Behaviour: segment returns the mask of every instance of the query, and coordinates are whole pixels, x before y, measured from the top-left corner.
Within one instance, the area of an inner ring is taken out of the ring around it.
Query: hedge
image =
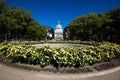
[[[48,65],[52,65],[56,66],[58,61],[59,62],[61,63],[61,66],[69,66],[78,67],[82,67],[86,65],[92,65],[96,63],[103,62],[107,62],[115,59],[119,59],[120,57],[120,45],[115,44],[107,42],[103,42],[98,45],[91,46],[74,47],[66,48],[68,47],[55,48],[50,46],[46,46],[36,47],[24,44],[1,44],[0,47],[0,54],[6,56],[4,57],[12,62],[18,62],[30,64],[38,64],[43,67]]]

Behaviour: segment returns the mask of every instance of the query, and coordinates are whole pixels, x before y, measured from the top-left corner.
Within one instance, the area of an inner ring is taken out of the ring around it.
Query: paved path
[[[58,48],[61,47],[78,47],[83,46],[87,46],[89,45],[79,44],[75,44],[63,43],[47,43],[43,44],[35,44],[32,46],[39,46],[37,47],[42,46],[50,46]]]
[[[42,72],[30,71],[17,68],[10,67],[3,64],[0,64],[0,80],[120,80],[120,67],[115,68],[110,70],[99,72],[94,73],[78,74],[62,74],[58,73],[46,72]]]

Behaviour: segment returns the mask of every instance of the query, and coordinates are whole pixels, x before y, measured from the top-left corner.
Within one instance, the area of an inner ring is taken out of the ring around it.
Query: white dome
[[[57,22],[55,33],[63,33],[62,26],[60,23],[60,21],[58,21],[58,24]]]
[[[57,29],[56,28],[55,33],[63,33],[63,30],[61,29]]]
[[[56,25],[56,29],[62,29],[62,25],[59,23]]]
[[[60,22],[59,20],[56,26],[56,29],[62,29],[62,24],[61,26]]]
[[[54,36],[55,34],[55,38],[53,39],[58,40],[63,40],[63,35],[62,24],[61,26],[60,22],[59,20],[56,26],[55,32]]]

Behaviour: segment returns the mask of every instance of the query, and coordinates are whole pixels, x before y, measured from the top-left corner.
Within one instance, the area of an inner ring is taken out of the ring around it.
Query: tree
[[[5,5],[8,3],[6,2],[0,1],[0,16],[6,8],[5,9]]]
[[[45,39],[46,35],[46,32],[45,27],[44,27],[36,22],[34,19],[32,19],[30,15],[31,15],[31,12],[24,9],[18,8],[14,6],[8,7],[10,8],[5,8],[5,4],[1,3],[0,4],[0,8],[3,10],[0,10],[1,14],[0,12],[0,34],[1,32],[0,38],[3,39],[17,39],[15,40],[19,39],[32,40],[38,40]]]
[[[120,24],[120,9],[118,8],[116,9],[114,9],[107,12],[105,14],[101,13],[97,15],[95,13],[91,13],[87,15],[78,17],[72,20],[69,24],[65,29],[64,34],[64,36],[66,32],[69,33],[69,39],[74,39],[87,40],[102,41],[113,41],[111,42],[118,40],[120,40],[120,26],[119,28]]]
[[[4,14],[2,13],[6,10],[5,5],[8,3],[1,1],[0,2],[0,35],[1,33],[0,38],[3,39],[5,37],[3,36],[5,31],[4,31],[6,27],[4,27],[4,22],[5,18],[1,16]]]
[[[112,18],[112,22],[110,26],[112,27],[110,27],[112,30],[111,38],[115,41],[120,40],[120,34],[119,36],[120,32],[120,8],[116,8],[111,10],[110,10],[106,12],[106,14],[111,20]]]

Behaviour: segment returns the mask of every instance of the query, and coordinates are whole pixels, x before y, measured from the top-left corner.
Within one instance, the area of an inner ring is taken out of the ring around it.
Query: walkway
[[[120,80],[120,67],[119,67],[105,71],[93,73],[79,74],[62,74],[58,73],[46,72],[42,72],[30,71],[17,68],[10,67],[3,64],[0,64],[0,80]]]

